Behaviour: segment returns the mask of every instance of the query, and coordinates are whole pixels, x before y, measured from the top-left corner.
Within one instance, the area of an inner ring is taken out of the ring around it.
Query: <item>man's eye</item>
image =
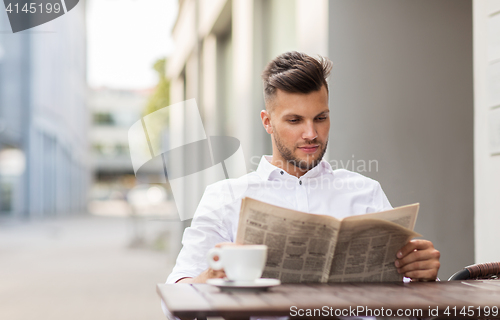
[[[326,120],[328,118],[326,117],[320,117],[318,118],[317,119],[317,120],[322,121]]]
[[[298,123],[299,120],[297,119],[292,119],[288,120],[288,122],[294,124],[294,123]]]

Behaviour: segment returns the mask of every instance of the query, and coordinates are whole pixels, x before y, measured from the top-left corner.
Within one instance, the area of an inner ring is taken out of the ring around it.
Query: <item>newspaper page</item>
[[[399,207],[389,210],[380,212],[372,213],[356,216],[347,217],[342,220],[347,221],[370,219],[376,219],[381,220],[390,221],[410,230],[414,230],[419,208],[419,202],[414,204]]]
[[[396,259],[396,253],[401,248],[411,239],[420,235],[393,222],[374,219],[346,219],[342,220],[341,229],[339,233],[329,277],[328,282],[379,282],[402,281],[403,275],[398,273],[394,263]],[[412,209],[417,211],[418,207]]]
[[[340,226],[340,221],[332,217],[305,213],[267,204],[250,198],[243,198],[236,242],[242,244],[264,244],[268,246],[268,257],[262,277],[280,279],[282,283],[317,282],[327,282],[336,241]]]
[[[394,263],[397,251],[413,238],[421,235],[412,231],[417,217],[419,204],[405,206],[382,212],[350,217],[340,220],[330,216],[305,213],[272,205],[249,198],[244,198],[242,202],[236,242],[242,244],[264,244],[268,246],[268,257],[262,277],[279,279],[284,283],[315,282],[370,282],[401,281],[403,276],[397,273]]]

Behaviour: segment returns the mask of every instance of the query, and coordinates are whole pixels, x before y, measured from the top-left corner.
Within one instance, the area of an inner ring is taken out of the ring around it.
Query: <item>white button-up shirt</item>
[[[343,169],[333,170],[328,162],[324,160],[299,178],[291,175],[270,163],[271,156],[263,156],[256,171],[235,180],[223,180],[207,187],[192,220],[191,227],[185,229],[182,241],[183,247],[178,256],[175,266],[166,283],[174,283],[178,280],[185,277],[195,277],[208,268],[206,256],[208,251],[218,243],[225,242],[235,242],[242,197],[249,197],[278,206],[313,214],[329,215],[339,219],[350,216],[376,212],[392,209],[390,204],[379,183],[360,174]],[[245,188],[240,197],[233,199],[229,186],[233,189]]]

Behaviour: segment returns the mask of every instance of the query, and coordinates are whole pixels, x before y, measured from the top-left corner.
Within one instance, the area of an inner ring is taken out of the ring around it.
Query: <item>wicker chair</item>
[[[500,262],[490,262],[488,263],[477,264],[465,267],[463,270],[457,272],[450,277],[447,281],[458,280],[464,280],[487,279],[496,279],[500,278]]]

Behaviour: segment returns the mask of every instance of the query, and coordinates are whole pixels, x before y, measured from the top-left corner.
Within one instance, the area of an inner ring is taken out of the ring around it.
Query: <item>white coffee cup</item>
[[[229,280],[250,282],[260,278],[264,269],[267,257],[267,245],[238,245],[236,246],[225,246],[218,248],[214,248],[209,251],[207,257],[210,268],[217,270],[224,269],[226,275]],[[219,257],[216,262],[215,257]]]

